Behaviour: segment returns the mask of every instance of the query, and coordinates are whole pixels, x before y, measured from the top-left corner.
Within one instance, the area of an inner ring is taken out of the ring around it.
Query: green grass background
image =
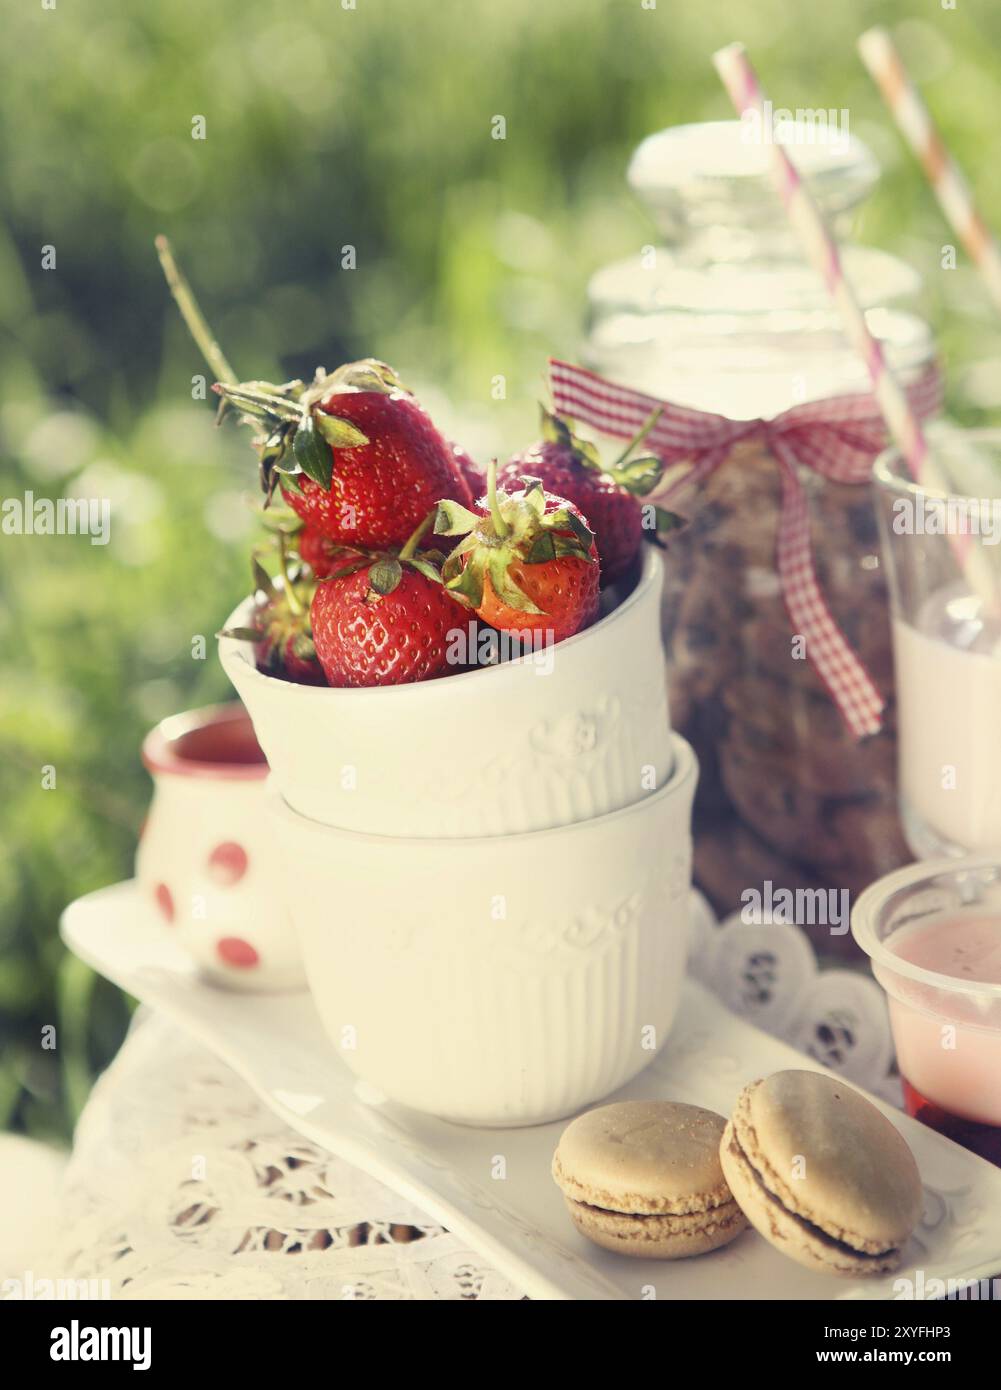
[[[127,1022],[127,1002],[60,948],[58,913],[74,897],[127,875],[150,788],[136,755],[144,731],[163,715],[228,695],[210,637],[243,590],[254,464],[241,431],[214,431],[211,408],[191,399],[191,375],[204,370],[166,294],[151,245],[156,231],[167,230],[240,374],[278,379],[370,353],[392,361],[456,435],[482,456],[528,441],[547,352],[575,353],[588,273],[650,240],[650,226],[623,183],[629,151],[644,134],[671,123],[730,115],[708,57],[723,42],[744,38],[777,105],[850,108],[853,130],[874,146],[887,175],[859,219],[858,237],[903,253],[927,274],[924,308],[940,333],[954,413],[982,419],[1001,403],[998,323],[970,270],[939,271],[940,246],[951,239],[854,52],[854,36],[872,22],[890,23],[994,224],[1001,226],[1000,13],[994,0],[801,5],[775,0],[710,5],[632,0],[404,0],[298,0],[294,6],[250,0],[55,0],[23,0],[6,10],[0,105],[0,460],[3,496],[55,495],[84,479],[114,500],[113,543],[102,550],[80,537],[0,537],[0,1125],[64,1141],[96,1072],[113,1054]],[[208,660],[191,659],[194,635],[209,637]],[[339,268],[343,245],[357,247],[357,270]],[[508,378],[507,401],[490,398],[494,375]],[[507,118],[506,141],[489,138],[494,115]],[[55,1024],[58,1048],[41,1048],[42,1027]],[[56,766],[56,790],[42,790],[42,766]],[[56,247],[57,269],[41,269],[42,247]],[[190,138],[196,115],[205,116],[207,139]]]

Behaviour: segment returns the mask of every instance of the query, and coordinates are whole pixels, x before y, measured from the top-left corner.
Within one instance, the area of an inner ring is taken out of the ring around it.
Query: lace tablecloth
[[[520,1299],[523,1295],[457,1238],[380,1183],[301,1137],[274,1116],[230,1069],[160,1016],[142,1010],[116,1060],[95,1087],[81,1120],[66,1178],[58,1240],[35,1264],[36,1277],[107,1280],[101,1292],[114,1298],[277,1299]],[[717,923],[701,900],[693,914],[690,968],[734,1009],[863,1085],[899,1103],[899,1088],[889,1072],[892,1050],[881,991],[865,974],[842,970],[819,971],[805,936],[793,926]]]
[[[77,1130],[63,1198],[62,1235],[35,1267],[35,1277],[108,1280],[112,1298],[274,1299],[517,1299],[523,1296],[463,1244],[405,1200],[349,1164],[310,1143],[273,1116],[231,1070],[161,1016],[142,1010],[117,1058],[96,1085]]]

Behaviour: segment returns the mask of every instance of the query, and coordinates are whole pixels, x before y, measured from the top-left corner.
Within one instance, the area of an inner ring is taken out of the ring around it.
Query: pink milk
[[[978,992],[974,985],[1001,986],[1001,915],[948,912],[927,917],[895,930],[884,943],[889,954],[942,978],[958,982],[954,990],[944,982],[897,975],[888,993],[890,1015],[899,1066],[905,1083],[908,1111],[995,1161],[1001,1163],[1001,1029],[995,991]]]

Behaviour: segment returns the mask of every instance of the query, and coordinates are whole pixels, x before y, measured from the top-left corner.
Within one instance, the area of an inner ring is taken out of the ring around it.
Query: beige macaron
[[[635,1257],[673,1259],[700,1254],[726,1244],[746,1228],[747,1222],[729,1191],[720,1166],[719,1147],[726,1120],[711,1111],[680,1103],[661,1101],[634,1101],[608,1105],[582,1114],[562,1134],[552,1164],[553,1178],[562,1191],[571,1217],[582,1234],[604,1248]]]
[[[792,1070],[780,1072],[747,1086],[740,1096],[721,1143],[721,1166],[734,1196],[756,1230],[775,1247],[809,1269],[847,1277],[875,1276],[897,1268],[903,1247],[920,1219],[923,1202],[921,1179],[912,1152],[893,1124],[870,1102],[839,1079],[816,1072]]]

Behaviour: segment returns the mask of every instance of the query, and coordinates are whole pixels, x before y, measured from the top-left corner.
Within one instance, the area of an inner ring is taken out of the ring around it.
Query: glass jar
[[[702,769],[696,816],[696,871],[718,912],[739,908],[745,890],[758,886],[857,890],[909,858],[897,815],[892,648],[872,489],[831,482],[805,467],[797,470],[807,495],[817,579],[833,617],[887,701],[882,732],[859,742],[845,726],[820,677],[796,647],[776,568],[776,539],[781,500],[780,468],[762,440],[743,440],[707,478],[670,501],[691,522],[668,540],[663,616],[673,723],[694,744]],[[737,420],[770,419],[803,402],[870,390],[864,365],[846,339],[825,287],[805,261],[769,177],[767,149],[746,142],[739,121],[676,127],[644,140],[632,159],[628,181],[649,207],[664,242],[596,273],[589,287],[589,332],[581,357],[595,372],[656,397]],[[892,256],[845,241],[846,223],[879,176],[875,160],[860,142],[842,132],[795,124],[786,130],[796,161],[842,245],[843,263],[877,337],[905,383],[918,377],[935,356],[931,333],[918,316],[888,305],[917,292],[919,276]],[[820,950],[837,949],[843,939],[819,928],[813,934]]]

